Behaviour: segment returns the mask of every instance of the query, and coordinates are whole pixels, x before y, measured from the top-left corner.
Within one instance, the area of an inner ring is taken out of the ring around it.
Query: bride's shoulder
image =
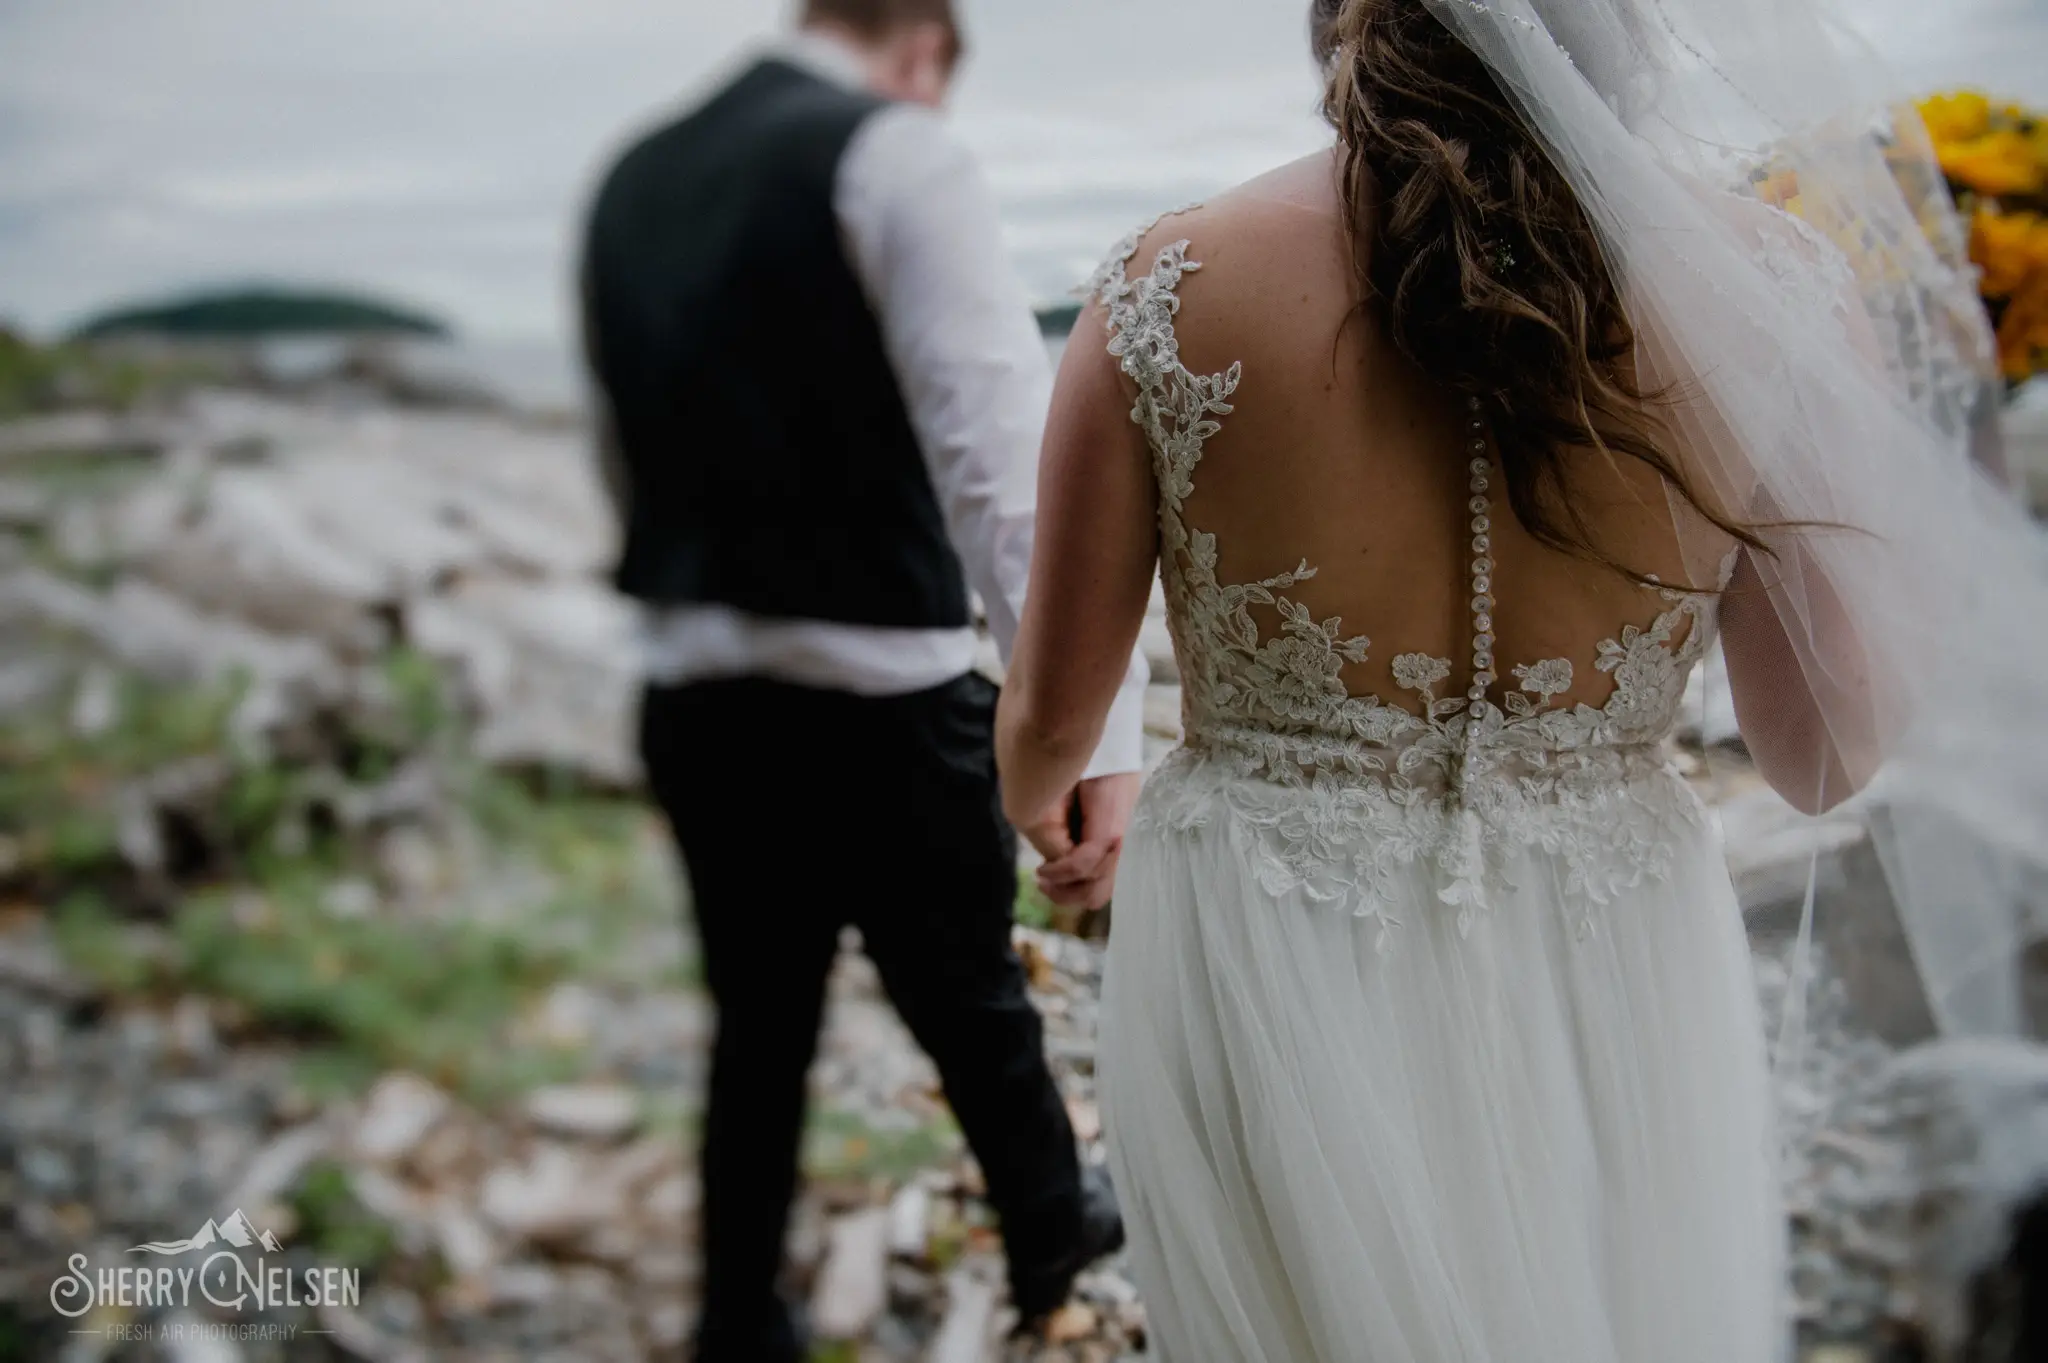
[[[1207,199],[1166,213],[1128,235],[1118,246],[1113,258],[1135,272],[1150,269],[1163,258],[1178,257],[1214,274],[1247,269],[1268,280],[1275,271],[1326,253],[1342,240],[1342,216],[1337,196],[1335,160],[1331,153],[1323,152],[1283,165]]]

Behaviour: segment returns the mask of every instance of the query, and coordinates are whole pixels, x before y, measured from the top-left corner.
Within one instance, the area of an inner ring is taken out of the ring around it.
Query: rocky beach
[[[697,1284],[691,1146],[710,1026],[681,883],[632,757],[631,612],[603,583],[613,532],[577,420],[536,414],[362,352],[286,379],[211,359],[169,374],[157,359],[118,396],[58,387],[0,426],[0,1092],[0,1360],[199,1363],[282,1360],[647,1360],[680,1358]],[[2039,1048],[1937,1046],[1881,914],[1821,929],[1810,960],[1795,931],[1811,865],[1828,897],[1870,893],[1869,856],[1854,822],[1801,820],[1767,791],[1741,754],[1723,674],[1706,669],[1672,754],[1720,818],[1752,931],[1760,991],[1775,1021],[1792,1000],[1806,1010],[1805,1044],[1778,1066],[1793,1243],[1787,1294],[1815,1363],[2014,1359],[2028,1262],[1973,1254],[2048,1183],[2048,1067]],[[1145,1357],[1144,1306],[1119,1262],[1089,1274],[1043,1340],[1007,1345],[999,1245],[929,1062],[912,1046],[851,938],[835,976],[805,1155],[809,1180],[793,1230],[793,1273],[830,1363],[972,1363],[999,1358],[1099,1363]],[[302,1270],[357,1269],[357,1299],[265,1309],[266,1336],[210,1299],[84,1301],[56,1290],[79,1254],[96,1268],[138,1261],[129,1248],[234,1225],[272,1236],[271,1261]],[[1104,925],[1064,920],[1021,890],[1018,938],[1077,1130],[1101,1160],[1093,1060]],[[1158,602],[1143,637],[1156,671],[1147,724],[1155,760],[1178,738],[1178,687]],[[2048,424],[2031,408],[2013,421],[2009,445],[2048,499]]]

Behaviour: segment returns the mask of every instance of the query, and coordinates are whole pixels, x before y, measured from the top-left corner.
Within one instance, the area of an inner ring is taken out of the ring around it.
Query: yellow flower
[[[2037,271],[2010,303],[1999,327],[1998,337],[2001,366],[2006,378],[2016,383],[2025,381],[2041,371],[2041,360],[2048,355],[2048,272]]]
[[[2015,129],[1999,129],[1967,141],[1938,142],[1937,152],[1944,174],[1966,187],[1990,196],[2025,195],[2039,192],[2048,182],[2048,169],[2030,139]]]
[[[1971,259],[1982,271],[1981,291],[1986,298],[1996,299],[2009,297],[2022,289],[2029,277],[2038,273],[2048,279],[2048,218],[2025,212],[2003,213],[1981,205],[1973,216],[1971,227]]]
[[[1796,171],[1782,170],[1772,174],[1758,186],[1759,197],[1765,202],[1777,207],[1784,208],[1799,197],[1799,181]]]
[[[1921,102],[1918,107],[1931,138],[1938,146],[1946,142],[1972,139],[1982,135],[1989,130],[1991,111],[1988,97],[1973,91],[1962,91],[1953,94],[1935,95]]]

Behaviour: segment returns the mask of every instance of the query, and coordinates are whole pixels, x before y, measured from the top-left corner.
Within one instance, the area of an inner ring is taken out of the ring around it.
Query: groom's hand
[[[1072,814],[1078,794],[1071,790],[1030,823],[1020,825],[1018,830],[1047,864],[1059,861],[1071,854],[1075,846]]]
[[[1139,773],[1124,773],[1083,781],[1078,788],[1080,836],[1062,856],[1049,856],[1037,875],[1038,886],[1046,896],[1061,906],[1098,910],[1109,902],[1125,834],[1143,781]]]

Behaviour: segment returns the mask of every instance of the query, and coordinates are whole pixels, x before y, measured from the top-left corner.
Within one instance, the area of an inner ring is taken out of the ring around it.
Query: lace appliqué
[[[1422,874],[1464,930],[1489,901],[1491,886],[1511,884],[1523,853],[1535,848],[1563,863],[1568,893],[1590,914],[1620,891],[1669,873],[1676,829],[1700,824],[1703,808],[1663,758],[1662,741],[1675,723],[1687,676],[1712,639],[1712,599],[1666,590],[1667,609],[1646,628],[1631,626],[1599,647],[1594,666],[1614,677],[1615,691],[1603,707],[1557,705],[1575,679],[1571,662],[1556,658],[1512,669],[1518,685],[1498,705],[1438,694],[1453,672],[1449,661],[1411,652],[1392,660],[1395,683],[1419,698],[1419,712],[1347,692],[1341,670],[1369,657],[1370,639],[1344,634],[1340,618],[1320,619],[1285,593],[1316,574],[1309,563],[1261,582],[1219,582],[1215,535],[1187,525],[1183,512],[1205,444],[1231,412],[1243,367],[1200,376],[1181,363],[1175,328],[1180,280],[1201,268],[1183,239],[1160,249],[1149,271],[1133,279],[1126,268],[1150,226],[1126,239],[1090,284],[1108,314],[1109,350],[1138,389],[1131,416],[1148,436],[1158,486],[1163,584],[1182,672],[1186,739],[1147,783],[1138,819],[1173,830],[1207,827],[1225,812],[1263,886],[1276,895],[1299,889],[1312,899],[1378,922],[1386,944],[1400,880]],[[1264,636],[1252,608],[1276,612],[1279,634]]]

